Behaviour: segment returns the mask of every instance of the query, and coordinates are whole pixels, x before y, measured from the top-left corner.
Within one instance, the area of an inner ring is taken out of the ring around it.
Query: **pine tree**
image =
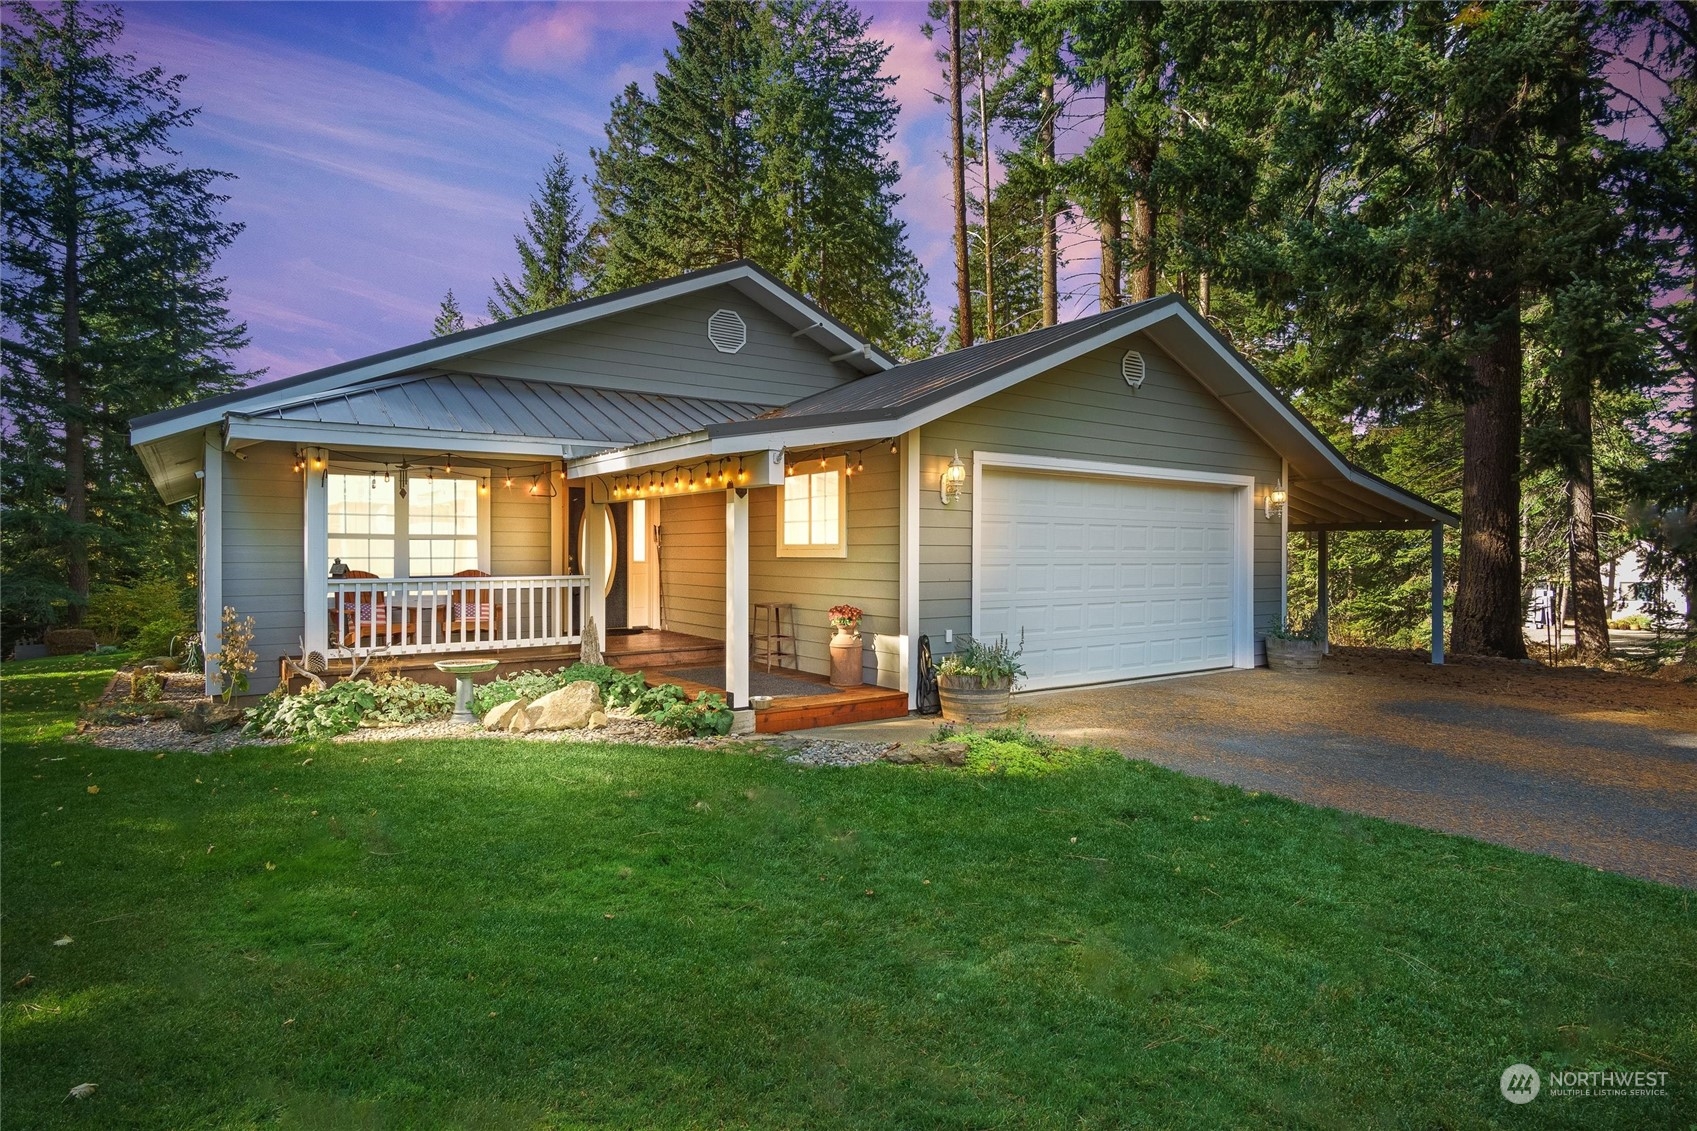
[[[698,2],[689,8],[651,99],[632,86],[614,102],[606,147],[596,151],[592,190],[600,213],[593,231],[598,289],[611,290],[738,258],[751,258],[876,342],[899,343],[918,322],[910,281],[918,266],[905,245],[905,229],[894,213],[899,168],[886,156],[898,108],[880,71],[889,48],[867,36],[869,21],[840,0],[787,0],[759,5],[741,0]]]
[[[490,319],[498,321],[571,303],[587,294],[586,276],[588,268],[586,234],[566,155],[557,152],[552,158],[524,219],[524,232],[513,240],[522,266],[517,282],[506,276],[493,281],[494,296],[486,303]]]
[[[461,332],[467,329],[463,314],[451,287],[443,298],[432,328],[432,337],[442,337]]]
[[[968,241],[965,125],[963,101],[963,53],[960,0],[945,0],[948,38],[946,61],[949,94],[948,101],[951,135],[949,158],[952,173],[956,286],[956,334],[961,347],[973,345],[973,303]]]
[[[7,433],[3,465],[5,598],[8,620],[39,622],[59,614],[75,624],[94,580],[120,583],[157,568],[190,577],[194,553],[192,517],[181,507],[162,507],[128,442],[128,418],[236,387],[250,375],[233,370],[227,357],[246,343],[245,327],[228,318],[224,280],[211,274],[216,257],[241,229],[218,216],[225,199],[212,188],[226,174],[176,165],[170,138],[196,116],[179,102],[182,78],[115,52],[123,21],[110,9],[87,11],[73,1],[51,8],[8,3],[4,28],[4,161],[0,176],[5,246],[3,361],[7,377],[0,398]]]

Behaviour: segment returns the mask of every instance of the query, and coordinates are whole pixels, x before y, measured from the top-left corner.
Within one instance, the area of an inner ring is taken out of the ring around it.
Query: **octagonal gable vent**
[[[1134,350],[1129,350],[1123,356],[1121,368],[1123,377],[1127,385],[1134,390],[1139,388],[1145,380],[1146,374],[1145,362],[1142,354]]]
[[[707,334],[711,342],[718,351],[733,354],[738,352],[745,346],[747,338],[746,326],[742,318],[736,312],[726,309],[720,309],[713,313],[707,321]]]

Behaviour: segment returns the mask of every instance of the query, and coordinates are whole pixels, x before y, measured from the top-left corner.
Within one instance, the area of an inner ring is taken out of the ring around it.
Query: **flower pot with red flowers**
[[[852,605],[839,604],[828,610],[828,619],[835,632],[830,642],[831,666],[830,683],[837,687],[855,687],[863,684],[863,646],[858,627],[863,615],[862,610]]]

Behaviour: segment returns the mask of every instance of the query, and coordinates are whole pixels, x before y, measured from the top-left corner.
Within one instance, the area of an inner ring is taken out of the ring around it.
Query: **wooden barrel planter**
[[[985,688],[978,677],[944,676],[939,677],[938,685],[942,714],[945,721],[966,724],[984,724],[1005,722],[1009,717],[1011,709],[1011,682]]]

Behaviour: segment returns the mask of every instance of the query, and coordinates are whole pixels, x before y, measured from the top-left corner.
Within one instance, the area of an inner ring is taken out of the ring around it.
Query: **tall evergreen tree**
[[[178,165],[171,135],[192,123],[196,111],[181,106],[182,79],[115,52],[123,26],[118,12],[67,2],[52,8],[10,3],[5,8],[0,206],[4,212],[4,389],[0,396],[7,432],[3,461],[5,598],[8,619],[41,622],[59,609],[75,624],[95,579],[127,582],[148,568],[176,568],[186,580],[194,561],[192,519],[180,508],[162,508],[128,442],[128,418],[236,387],[249,375],[235,372],[227,358],[246,343],[245,328],[227,315],[224,280],[213,275],[215,258],[241,230],[218,215],[226,199],[212,188],[226,174]]]
[[[517,282],[506,276],[493,281],[493,296],[486,304],[490,318],[498,321],[574,302],[586,294],[588,263],[585,229],[568,162],[564,153],[557,152],[552,158],[528,210],[523,231],[514,241],[522,268]]]
[[[876,342],[898,343],[923,322],[910,281],[918,266],[906,246],[904,227],[894,214],[899,168],[886,156],[898,110],[881,70],[889,48],[868,36],[869,21],[841,0],[697,1],[688,11],[651,100],[633,85],[614,103],[606,147],[594,152],[593,192],[600,213],[593,231],[598,288],[610,290],[741,257],[753,259]]]
[[[462,311],[451,287],[442,300],[432,328],[432,337],[442,337],[461,332],[467,328]]]
[[[960,0],[945,0],[948,38],[946,61],[949,93],[948,100],[951,134],[949,159],[952,174],[956,286],[957,300],[956,335],[962,347],[973,344],[972,278],[969,267],[966,172],[965,112],[963,102],[963,49]]]

